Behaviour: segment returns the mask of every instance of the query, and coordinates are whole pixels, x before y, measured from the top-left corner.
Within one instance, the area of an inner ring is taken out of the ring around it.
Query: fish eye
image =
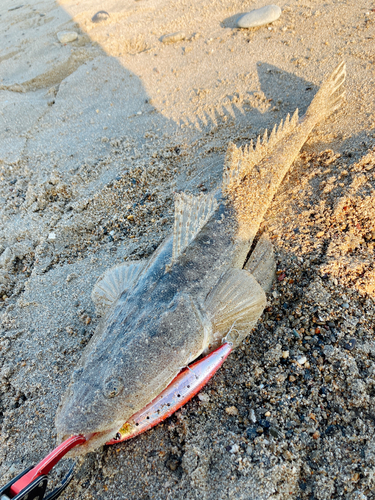
[[[108,398],[113,398],[117,396],[121,393],[123,388],[123,384],[122,381],[116,378],[110,378],[104,383],[103,392],[105,397]]]

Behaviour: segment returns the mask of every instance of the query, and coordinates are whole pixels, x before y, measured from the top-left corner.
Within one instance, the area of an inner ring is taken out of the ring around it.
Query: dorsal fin
[[[216,209],[218,205],[215,197],[215,193],[204,195],[195,196],[184,193],[179,193],[175,195],[175,214],[174,223],[173,242],[172,263],[176,260],[193,240],[205,224]]]
[[[223,180],[223,191],[226,191],[230,185],[239,183],[257,165],[270,153],[275,144],[285,138],[296,126],[298,122],[298,108],[289,121],[289,113],[284,122],[281,120],[278,127],[274,126],[269,138],[267,140],[267,129],[264,134],[262,141],[259,135],[254,149],[252,140],[249,147],[238,148],[232,143],[230,143],[227,150]]]
[[[145,260],[127,263],[110,268],[102,275],[94,286],[91,297],[96,307],[97,312],[102,316],[105,315],[106,311],[118,300],[122,293],[132,287],[146,264]]]

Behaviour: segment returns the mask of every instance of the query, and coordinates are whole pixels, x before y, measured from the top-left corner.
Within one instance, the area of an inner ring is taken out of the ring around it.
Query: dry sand
[[[318,499],[342,498],[360,500],[375,498],[375,301],[375,240],[374,65],[375,11],[367,0],[277,2],[283,11],[279,21],[250,31],[234,28],[239,14],[263,6],[265,2],[168,0],[60,0],[1,0],[0,108],[0,350],[1,483],[39,460],[55,446],[54,413],[72,371],[98,322],[89,294],[97,278],[109,266],[150,255],[172,228],[174,190],[209,191],[219,184],[228,141],[243,145],[296,109],[304,112],[324,77],[343,58],[347,64],[347,98],[341,110],[315,129],[275,199],[262,228],[271,232],[278,259],[278,280],[269,296],[269,306],[256,330],[230,358],[206,388],[202,399],[196,398],[163,424],[136,439],[89,455],[79,461],[75,477],[62,499]],[[77,32],[77,40],[61,45],[56,34],[62,31]],[[172,43],[161,42],[161,36],[183,31]],[[110,13],[95,23],[90,19],[100,10]],[[68,468],[64,461],[55,474],[56,481]]]

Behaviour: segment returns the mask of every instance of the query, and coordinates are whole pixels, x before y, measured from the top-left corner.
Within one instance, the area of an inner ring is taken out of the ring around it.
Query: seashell
[[[91,18],[91,21],[94,23],[98,23],[107,20],[109,16],[109,13],[103,10],[99,11]]]

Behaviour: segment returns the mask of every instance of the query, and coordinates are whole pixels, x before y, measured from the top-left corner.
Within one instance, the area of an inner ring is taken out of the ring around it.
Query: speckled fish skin
[[[265,290],[269,285],[275,270],[271,244],[262,237],[254,250],[254,258],[247,259],[249,251],[266,211],[276,191],[314,126],[340,106],[343,94],[341,87],[345,78],[345,66],[342,62],[326,80],[312,102],[304,118],[298,121],[298,114],[262,143],[258,141],[256,148],[239,149],[229,145],[222,189],[213,195],[188,196],[183,194],[177,196],[174,233],[159,248],[147,263],[127,264],[114,271],[111,279],[119,291],[103,292],[102,297],[106,305],[106,313],[90,343],[86,348],[57,413],[56,423],[59,439],[75,434],[96,435],[74,451],[75,455],[86,453],[109,441],[129,418],[148,404],[169,384],[182,368],[202,354],[215,348],[225,339],[237,347],[256,324],[266,304]],[[110,289],[108,276],[99,283],[97,291]],[[132,277],[126,285],[117,276],[121,274]]]

